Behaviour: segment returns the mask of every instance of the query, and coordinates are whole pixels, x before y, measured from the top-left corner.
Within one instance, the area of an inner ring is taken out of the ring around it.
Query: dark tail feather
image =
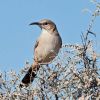
[[[30,67],[28,71],[22,80],[22,83],[27,84],[33,82],[34,77],[36,76],[35,72],[32,71],[32,67]]]
[[[31,66],[26,74],[22,80],[22,84],[20,84],[20,87],[23,87],[23,85],[28,86],[30,82],[31,83],[32,83],[36,75],[36,71],[40,70],[39,69],[39,65],[33,65],[35,66]]]

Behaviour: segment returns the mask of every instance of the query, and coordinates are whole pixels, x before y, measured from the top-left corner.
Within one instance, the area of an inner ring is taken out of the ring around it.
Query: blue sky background
[[[33,57],[33,48],[36,40],[41,30],[36,26],[33,27],[28,25],[32,22],[37,21],[46,18],[53,20],[56,24],[58,28],[58,30],[61,35],[63,42],[63,44],[76,43],[81,43],[81,37],[80,39],[81,32],[84,32],[87,28],[90,21],[90,19],[91,15],[88,13],[84,13],[81,11],[85,8],[88,8],[93,11],[94,9],[95,11],[95,5],[94,5],[88,0],[0,0],[0,70],[11,70],[9,69],[20,70],[25,64],[26,60],[27,60],[31,63],[32,63]],[[95,22],[93,29],[93,31],[97,33],[96,41],[97,40],[98,41],[97,48],[98,49],[100,49],[100,40],[100,18],[98,17]]]

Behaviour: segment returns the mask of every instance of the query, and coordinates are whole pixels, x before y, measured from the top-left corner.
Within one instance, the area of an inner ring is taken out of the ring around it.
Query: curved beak
[[[38,22],[34,22],[32,23],[28,24],[30,25],[40,25],[40,23]]]

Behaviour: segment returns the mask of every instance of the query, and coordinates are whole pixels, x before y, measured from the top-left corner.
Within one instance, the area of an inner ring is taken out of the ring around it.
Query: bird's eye
[[[45,25],[49,24],[47,23],[47,22],[43,24]]]

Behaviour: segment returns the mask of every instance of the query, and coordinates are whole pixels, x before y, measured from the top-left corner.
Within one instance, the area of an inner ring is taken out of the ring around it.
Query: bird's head
[[[37,25],[42,29],[44,29],[48,31],[53,31],[57,30],[56,27],[55,23],[53,21],[46,19],[42,19],[44,20],[40,20],[39,22],[34,22],[29,25]]]

